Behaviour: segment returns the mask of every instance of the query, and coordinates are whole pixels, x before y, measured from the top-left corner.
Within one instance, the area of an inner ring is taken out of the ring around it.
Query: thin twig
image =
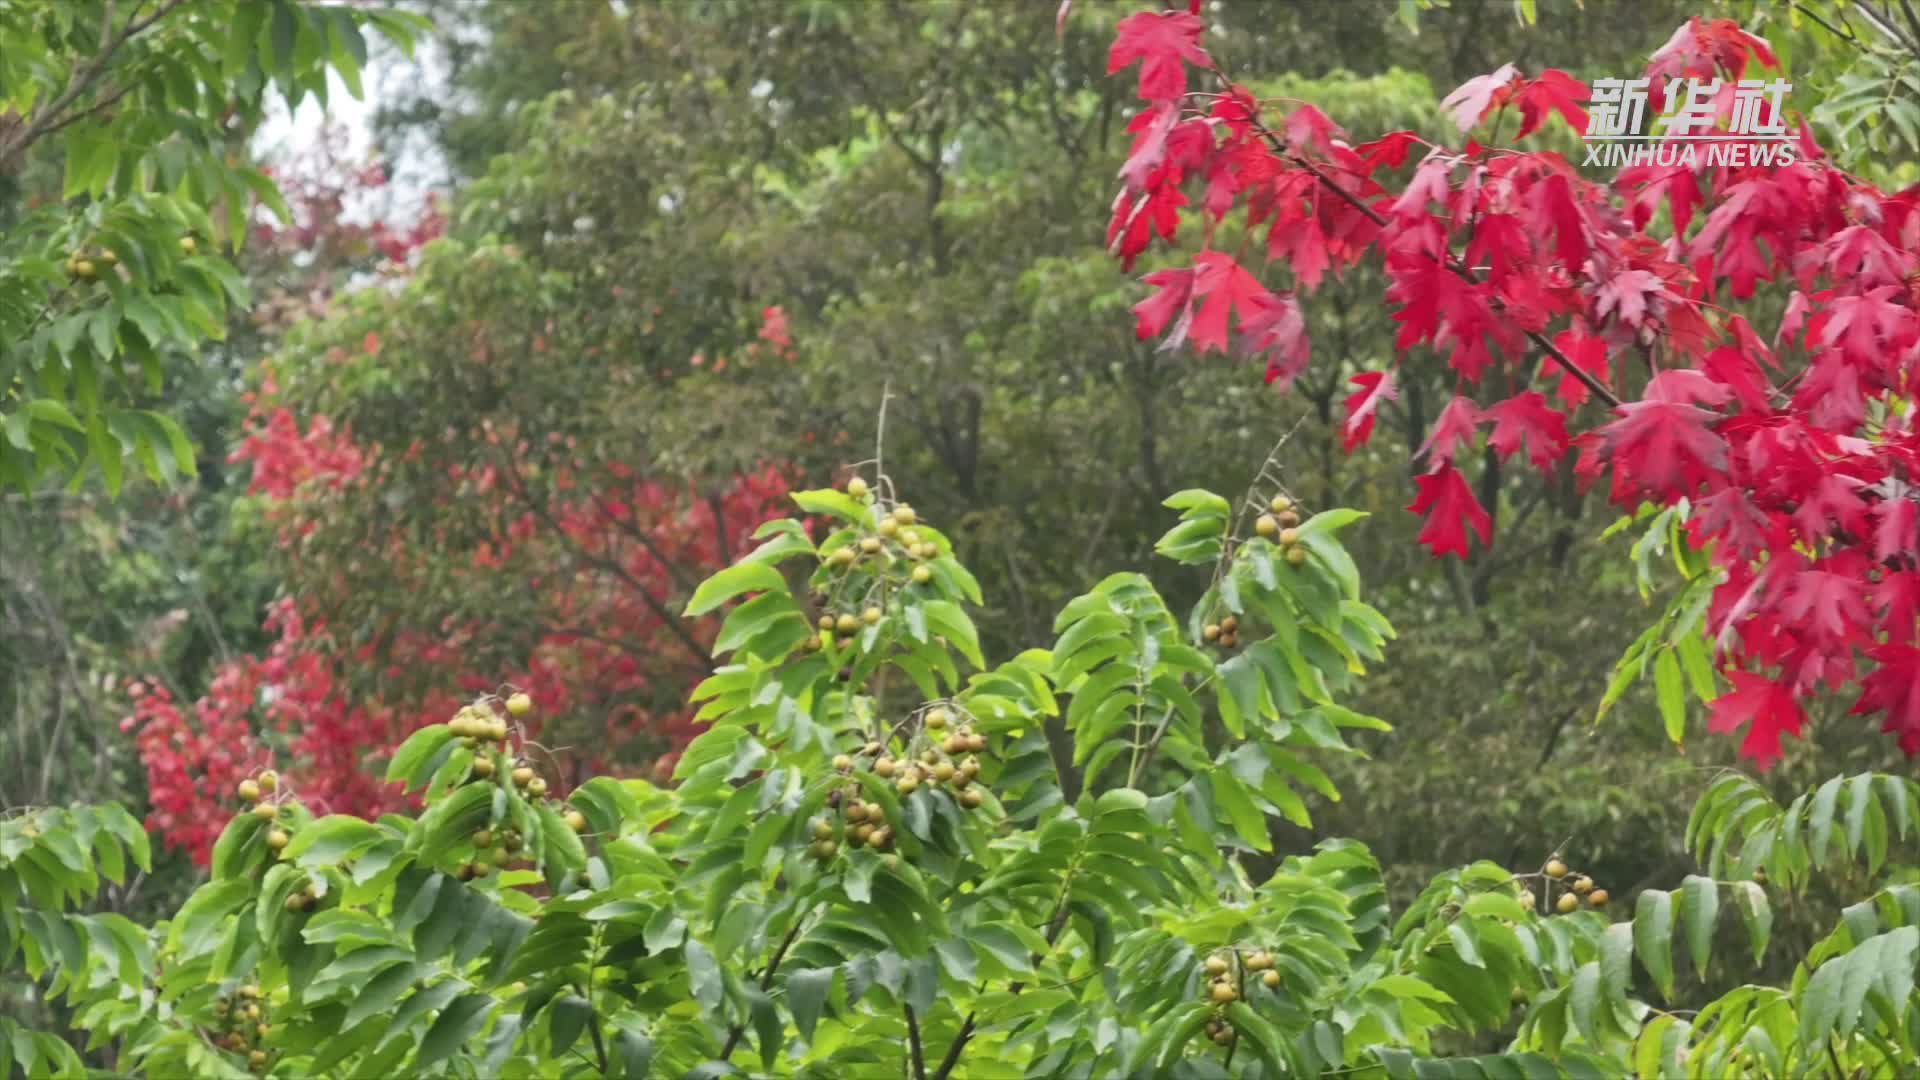
[[[798,917],[775,951],[760,980],[760,990],[765,991],[771,989],[774,977],[790,947],[800,934],[807,912]],[[744,1024],[735,1024],[730,1029],[728,1038],[717,1060],[725,1061],[731,1056],[744,1033]]]
[[[903,1008],[909,1036],[909,1043],[914,1080],[926,1080],[925,1060],[920,1030],[915,1011],[910,1003],[905,1003]]]

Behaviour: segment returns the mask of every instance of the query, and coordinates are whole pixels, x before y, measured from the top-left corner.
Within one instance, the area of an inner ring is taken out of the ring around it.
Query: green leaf
[[[376,843],[387,835],[381,828],[360,818],[344,815],[331,815],[306,824],[295,830],[293,838],[282,853],[282,858],[294,860],[305,866],[334,865],[353,857]]]
[[[717,1012],[720,1008],[723,992],[722,975],[712,952],[699,941],[690,938],[685,942],[683,951],[693,995],[709,1012]]]
[[[620,1069],[626,1080],[642,1080],[649,1075],[655,1048],[653,1041],[647,1034],[623,1021],[613,1042],[613,1060],[610,1064]]]
[[[874,525],[873,511],[868,505],[843,492],[832,489],[818,489],[792,493],[792,500],[805,512],[811,514],[828,514],[853,524],[864,526]]]
[[[1689,949],[1698,979],[1705,979],[1709,962],[1718,904],[1718,886],[1713,880],[1690,874],[1684,879],[1682,889],[1682,911],[1685,922]]]
[[[1668,738],[1677,745],[1683,744],[1686,733],[1686,695],[1682,670],[1673,650],[1662,648],[1655,661],[1655,678],[1657,701]]]
[[[24,407],[25,414],[40,422],[54,424],[78,432],[83,432],[87,429],[62,402],[49,398],[37,398],[28,401]]]
[[[1738,882],[1733,888],[1736,905],[1740,910],[1753,951],[1755,964],[1759,965],[1763,960],[1771,929],[1772,915],[1765,891],[1758,883],[1750,882]]]
[[[816,1025],[823,1012],[834,978],[836,968],[815,968],[792,972],[785,981],[787,1004],[802,1039],[810,1043],[813,1039]]]
[[[1301,536],[1333,533],[1368,516],[1367,512],[1343,508],[1336,508],[1313,515],[1299,526]]]
[[[386,772],[386,780],[402,782],[410,789],[422,786],[427,778],[427,770],[436,753],[453,738],[451,729],[446,724],[432,724],[419,729],[407,738],[395,753]]]
[[[1673,926],[1672,895],[1665,891],[1648,889],[1638,896],[1633,926],[1634,945],[1642,964],[1652,977],[1663,999],[1671,1001],[1676,977],[1672,957],[1672,930]]]
[[[556,999],[548,1008],[550,1023],[550,1043],[548,1051],[554,1058],[558,1058],[570,1048],[585,1029],[593,1011],[589,1001],[575,995],[566,995]]]
[[[1164,499],[1162,505],[1172,509],[1191,512],[1182,516],[1192,516],[1196,513],[1230,517],[1232,512],[1230,503],[1226,498],[1205,489],[1192,488],[1180,491]]]
[[[763,563],[753,562],[738,564],[718,572],[701,584],[689,601],[684,614],[690,617],[706,614],[728,601],[745,593],[755,591],[786,590],[786,582],[777,570]]]
[[[1588,962],[1577,969],[1573,978],[1569,1001],[1569,1011],[1576,1027],[1588,1042],[1598,1045],[1602,1042],[1601,1022],[1606,1016],[1601,993],[1601,973],[1598,963]]]
[[[1825,862],[1831,844],[1833,820],[1838,796],[1845,777],[1836,776],[1824,783],[1815,793],[1811,806],[1807,829],[1807,834],[1812,862],[1816,864]]]
[[[485,1023],[494,1000],[490,995],[474,993],[461,996],[444,1008],[427,1032],[419,1047],[416,1059],[423,1063],[447,1061],[452,1058]]]

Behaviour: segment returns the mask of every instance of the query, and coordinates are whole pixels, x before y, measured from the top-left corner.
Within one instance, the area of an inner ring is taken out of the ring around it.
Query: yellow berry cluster
[[[1280,544],[1284,558],[1289,565],[1299,566],[1307,560],[1308,552],[1300,542],[1299,524],[1301,520],[1291,499],[1284,495],[1275,495],[1271,501],[1271,513],[1261,515],[1256,521],[1255,528],[1257,535]]]
[[[1555,910],[1562,914],[1569,914],[1579,909],[1583,900],[1593,908],[1604,908],[1611,898],[1606,889],[1597,887],[1593,879],[1587,875],[1573,871],[1556,855],[1547,862],[1542,871],[1547,879],[1565,884],[1567,891],[1560,895],[1554,905]]]
[[[249,1066],[257,1071],[266,1068],[271,1055],[260,1045],[272,1031],[263,1012],[259,986],[249,983],[237,988],[234,993],[216,999],[211,1009],[219,1023],[219,1033],[214,1040],[216,1045],[231,1052],[246,1054]]]

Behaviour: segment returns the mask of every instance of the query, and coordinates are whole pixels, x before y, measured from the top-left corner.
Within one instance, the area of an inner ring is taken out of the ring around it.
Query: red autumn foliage
[[[748,543],[757,524],[785,507],[786,476],[773,467],[738,477],[712,502],[684,484],[653,481],[617,464],[555,476],[560,495],[542,521],[515,499],[515,479],[490,466],[451,469],[445,490],[466,487],[500,524],[496,537],[463,548],[396,534],[378,554],[393,580],[439,584],[471,595],[515,597],[514,619],[446,618],[431,625],[335,628],[324,618],[325,596],[282,597],[264,621],[273,643],[260,655],[240,655],[220,664],[204,697],[185,705],[159,684],[137,684],[123,729],[133,731],[151,792],[150,829],[203,865],[231,812],[237,782],[271,763],[316,811],[373,815],[402,806],[398,790],[379,781],[382,755],[422,724],[441,721],[471,696],[510,686],[530,692],[538,708],[525,722],[530,738],[559,728],[572,747],[559,764],[581,772],[616,772],[614,759],[647,761],[662,776],[697,729],[686,693],[704,674],[717,621],[668,625],[684,598],[683,583],[717,571]],[[355,221],[352,211],[385,182],[378,165],[343,165],[335,141],[324,139],[316,155],[281,171],[295,220],[287,227],[262,226],[255,249],[265,260],[260,272],[289,271],[263,327],[323,312],[350,273],[406,274],[413,252],[445,227],[434,206],[409,224]],[[250,493],[264,501],[283,548],[295,553],[341,500],[386,485],[391,464],[417,450],[363,444],[325,416],[299,416],[283,403],[270,366],[249,402],[247,429],[230,460],[251,467]],[[769,305],[747,354],[793,359],[796,348],[784,309]],[[619,573],[554,572],[589,560]],[[489,436],[526,452],[529,443],[496,429]],[[382,341],[370,332],[360,347],[376,355]]]
[[[400,807],[400,795],[366,764],[423,724],[443,721],[466,697],[511,686],[528,691],[539,705],[528,732],[538,738],[545,718],[564,717],[576,737],[587,724],[592,745],[571,755],[578,769],[610,772],[615,754],[637,739],[654,750],[655,771],[670,769],[678,749],[698,731],[684,693],[706,670],[700,659],[677,645],[659,611],[675,607],[675,575],[701,577],[725,565],[783,500],[788,486],[778,469],[740,477],[715,507],[685,489],[614,470],[615,482],[575,493],[554,515],[560,538],[526,512],[515,513],[505,484],[476,468],[478,497],[494,497],[511,521],[498,542],[476,546],[465,565],[446,565],[444,552],[397,540],[383,555],[400,574],[445,575],[475,590],[494,589],[530,573],[538,610],[518,611],[513,624],[541,628],[526,636],[523,660],[504,666],[478,666],[467,657],[487,635],[512,631],[473,620],[410,628],[353,645],[290,597],[274,603],[265,625],[276,637],[266,656],[239,656],[220,666],[208,695],[183,711],[164,690],[141,687],[125,727],[135,731],[153,798],[149,827],[202,863],[232,807],[230,794],[238,780],[278,755],[288,781],[308,803],[326,812],[372,815]],[[234,457],[254,465],[253,493],[266,497],[282,525],[281,544],[296,546],[313,525],[299,501],[314,490],[377,482],[379,459],[318,418],[304,432],[284,407],[259,418]],[[622,568],[619,583],[597,574],[538,581],[541,569],[562,559],[566,549]],[[708,620],[684,628],[705,649],[718,624]],[[369,692],[355,674],[383,673],[390,693]],[[428,686],[405,677],[413,669],[436,673]]]
[[[1455,461],[1487,421],[1492,451],[1551,471],[1577,446],[1581,481],[1600,481],[1620,507],[1685,505],[1687,535],[1721,572],[1705,626],[1733,689],[1713,703],[1712,729],[1745,732],[1743,752],[1763,766],[1779,757],[1781,736],[1801,733],[1812,696],[1848,693],[1911,753],[1920,752],[1920,572],[1914,478],[1920,471],[1920,435],[1905,399],[1920,371],[1920,192],[1886,193],[1830,164],[1801,120],[1790,160],[1718,161],[1698,142],[1694,159],[1626,166],[1609,182],[1592,182],[1556,153],[1468,145],[1455,150],[1400,131],[1355,147],[1319,110],[1291,102],[1280,116],[1211,66],[1202,18],[1176,11],[1124,20],[1110,59],[1115,72],[1139,63],[1142,106],[1107,240],[1128,268],[1159,238],[1174,240],[1192,189],[1203,189],[1208,241],[1191,266],[1156,269],[1144,279],[1158,290],[1135,309],[1140,336],[1224,348],[1229,303],[1242,313],[1287,305],[1293,324],[1267,346],[1283,348],[1288,378],[1308,362],[1300,295],[1369,255],[1385,268],[1401,364],[1423,346],[1440,354],[1461,388],[1425,437],[1413,511],[1427,516],[1419,540],[1436,553],[1470,557],[1469,529],[1489,544],[1493,522]],[[1464,134],[1517,109],[1519,140],[1555,118],[1584,131],[1587,87],[1557,70],[1527,75],[1511,65],[1459,87],[1443,103]],[[1716,117],[1731,115],[1735,80],[1779,63],[1765,42],[1728,20],[1692,19],[1651,57],[1654,101],[1672,78],[1723,78]],[[1348,404],[1347,449],[1364,442],[1391,375],[1366,373]],[[1784,317],[1768,344],[1737,308],[1765,289],[1784,301]],[[1213,233],[1241,205],[1252,236],[1224,240]],[[1226,251],[1254,249],[1264,225],[1268,267],[1247,266]]]

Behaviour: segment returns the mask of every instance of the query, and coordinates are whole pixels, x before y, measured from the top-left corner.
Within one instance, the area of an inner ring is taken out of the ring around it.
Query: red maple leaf
[[[1599,429],[1608,462],[1613,466],[1613,500],[1626,506],[1647,491],[1670,499],[1687,493],[1714,475],[1723,472],[1727,463],[1727,443],[1707,426],[1714,416],[1696,406],[1675,402],[1650,400],[1621,405],[1616,411],[1621,418]]]
[[[1194,14],[1141,12],[1120,20],[1116,39],[1110,49],[1108,75],[1115,74],[1137,60],[1141,62],[1139,81],[1139,96],[1150,101],[1176,100],[1185,93],[1188,84],[1184,62],[1210,67],[1210,58],[1198,42],[1205,27],[1205,21]]]
[[[1194,299],[1206,298],[1192,321],[1190,333],[1197,348],[1202,352],[1212,349],[1227,353],[1229,317],[1237,309],[1243,330],[1249,319],[1262,314],[1278,300],[1259,280],[1230,256],[1217,252],[1202,252],[1195,257]]]
[[[1155,293],[1131,308],[1136,318],[1136,335],[1140,341],[1161,335],[1177,314],[1179,319],[1174,332],[1161,348],[1175,348],[1186,337],[1186,324],[1190,321],[1195,270],[1189,268],[1169,268],[1148,273],[1142,280],[1158,289]]]
[[[1916,617],[1920,617],[1920,571],[1903,570],[1886,574],[1872,589],[1873,604],[1882,611],[1882,625],[1890,641],[1903,644],[1915,640]]]
[[[1877,522],[1875,533],[1875,558],[1884,562],[1898,555],[1910,555],[1920,551],[1920,504],[1909,498],[1900,497],[1881,500],[1874,506],[1873,515]]]
[[[1492,519],[1472,491],[1464,477],[1449,461],[1432,472],[1416,477],[1417,497],[1406,509],[1427,516],[1417,541],[1426,546],[1437,556],[1453,553],[1464,559],[1470,554],[1465,527],[1471,527],[1484,547],[1492,543]]]
[[[1126,128],[1134,136],[1131,150],[1119,173],[1129,191],[1137,192],[1146,189],[1149,175],[1166,160],[1168,136],[1179,121],[1180,111],[1176,103],[1167,101],[1136,113]]]
[[[1565,416],[1550,407],[1542,393],[1530,390],[1490,406],[1485,413],[1495,424],[1487,442],[1504,460],[1525,447],[1534,466],[1545,471],[1563,456],[1569,444]]]
[[[1121,258],[1123,269],[1131,270],[1138,256],[1147,249],[1155,232],[1168,242],[1174,239],[1180,220],[1179,209],[1188,203],[1188,199],[1177,186],[1161,185],[1136,196],[1123,189],[1116,197],[1107,235],[1108,251]]]
[[[1197,254],[1192,268],[1172,268],[1149,273],[1142,279],[1159,291],[1134,306],[1137,337],[1142,340],[1166,333],[1161,349],[1174,349],[1190,338],[1198,351],[1229,351],[1229,322],[1236,315],[1246,351],[1278,350],[1291,362],[1304,364],[1306,344],[1304,322],[1292,297],[1272,292],[1228,254],[1208,251]]]
[[[1440,106],[1451,116],[1463,134],[1476,126],[1492,102],[1496,94],[1517,77],[1517,69],[1509,62],[1494,72],[1468,80],[1445,97]]]
[[[1864,636],[1871,621],[1863,583],[1847,564],[1835,559],[1822,559],[1812,567],[1787,574],[1784,592],[1779,601],[1779,611],[1799,629],[1806,631],[1811,639],[1830,649],[1842,649]],[[1830,568],[1838,565],[1840,573]]]
[[[1711,540],[1718,541],[1724,552],[1740,559],[1746,559],[1773,546],[1784,532],[1766,512],[1756,506],[1746,490],[1735,487],[1726,487],[1694,502],[1695,512],[1688,518],[1687,527],[1696,548]]]
[[[1757,413],[1770,412],[1769,384],[1759,365],[1738,347],[1725,346],[1711,352],[1701,361],[1701,370],[1712,380],[1728,388],[1744,409]]]
[[[1515,95],[1522,112],[1523,122],[1515,138],[1517,142],[1539,128],[1549,112],[1558,112],[1580,135],[1585,135],[1587,128],[1587,114],[1577,103],[1590,98],[1588,85],[1556,69],[1547,69],[1538,78],[1525,81]]]
[[[1920,753],[1920,649],[1906,644],[1889,643],[1869,649],[1867,654],[1880,666],[1861,681],[1862,692],[1850,715],[1863,715],[1884,710],[1887,715],[1882,727],[1883,733],[1896,734],[1902,749],[1909,755]]]
[[[1811,540],[1826,536],[1829,531],[1826,524],[1830,521],[1853,536],[1863,536],[1868,530],[1868,506],[1856,493],[1865,483],[1853,477],[1831,471],[1823,473],[1804,493],[1793,518],[1803,537]]]
[[[1399,394],[1390,371],[1359,373],[1348,381],[1361,388],[1345,399],[1347,418],[1343,425],[1343,447],[1347,453],[1366,443],[1372,432],[1379,407],[1384,400],[1397,400]]]
[[[1304,316],[1295,297],[1289,293],[1269,293],[1249,310],[1243,306],[1241,320],[1242,350],[1249,355],[1270,354],[1264,380],[1269,384],[1278,383],[1283,391],[1305,367],[1309,358],[1310,342],[1305,330]]]
[[[1310,104],[1303,104],[1287,117],[1286,132],[1289,146],[1296,152],[1312,147],[1324,152],[1328,151],[1336,137],[1344,137],[1345,132],[1319,109]]]
[[[1603,386],[1608,385],[1610,372],[1605,340],[1587,333],[1583,327],[1576,326],[1555,336],[1553,343],[1576,367],[1592,376]],[[1542,362],[1549,365],[1560,375],[1556,394],[1568,407],[1576,409],[1588,399],[1590,392],[1586,384],[1569,371],[1549,359]]]
[[[1455,396],[1445,406],[1431,431],[1416,453],[1416,457],[1429,456],[1433,463],[1451,462],[1459,446],[1472,443],[1476,435],[1476,427],[1485,420],[1485,416],[1473,401],[1463,396]]]
[[[1784,733],[1800,737],[1805,721],[1804,713],[1789,688],[1767,677],[1731,669],[1725,673],[1734,687],[1712,703],[1708,726],[1711,732],[1729,735],[1746,725],[1747,729],[1740,752],[1753,761],[1763,772],[1782,756],[1781,740]]]

